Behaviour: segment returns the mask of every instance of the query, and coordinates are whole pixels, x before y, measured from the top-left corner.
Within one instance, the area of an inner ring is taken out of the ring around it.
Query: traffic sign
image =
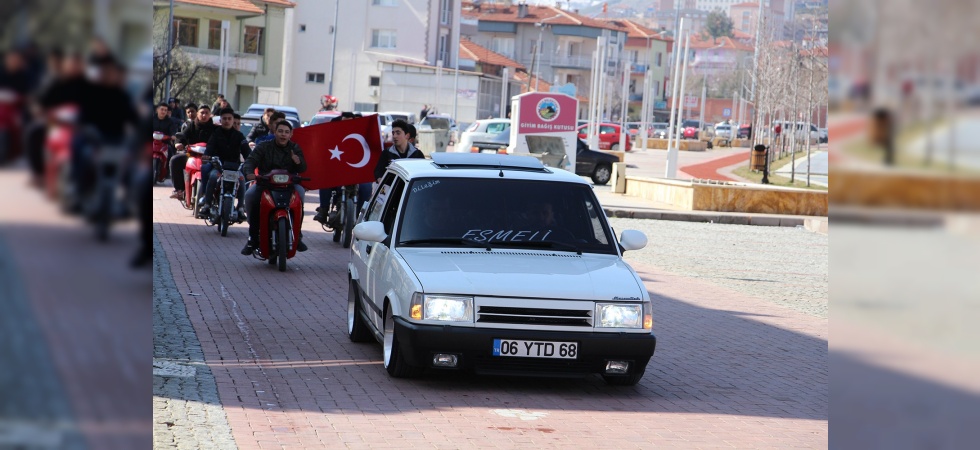
[[[723,111],[723,117],[730,117],[731,115],[731,108],[724,108]]]

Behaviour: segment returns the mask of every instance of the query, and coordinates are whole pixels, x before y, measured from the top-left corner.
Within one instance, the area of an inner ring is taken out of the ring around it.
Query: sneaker
[[[185,196],[183,191],[177,191],[175,190],[170,196],[171,199],[183,199]]]
[[[207,203],[199,203],[199,205],[198,210],[196,216],[198,218],[203,218],[207,216],[210,208],[210,205]]]
[[[246,246],[241,250],[241,254],[246,256],[251,255],[255,251],[255,247],[253,245],[251,240],[249,240],[246,244]]]
[[[306,244],[300,239],[297,244],[297,251],[300,252],[304,252],[308,250],[308,248]]]
[[[324,223],[326,220],[326,214],[323,212],[321,212],[321,208],[317,207],[316,209],[316,213],[313,218],[313,220],[319,222]]]
[[[247,220],[244,207],[239,206],[236,210],[237,210],[238,217],[238,221],[243,222]]]

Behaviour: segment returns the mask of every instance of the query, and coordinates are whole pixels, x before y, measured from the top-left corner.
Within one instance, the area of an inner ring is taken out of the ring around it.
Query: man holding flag
[[[392,134],[393,145],[383,152],[374,170],[374,177],[376,182],[380,182],[388,166],[393,160],[407,158],[416,158],[425,159],[424,154],[413,145],[411,144],[411,140],[415,138],[416,129],[401,118],[392,122]]]

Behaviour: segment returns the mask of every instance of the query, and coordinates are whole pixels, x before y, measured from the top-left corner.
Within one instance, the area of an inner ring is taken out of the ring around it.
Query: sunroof
[[[439,166],[445,168],[474,168],[530,170],[545,171],[545,167],[539,159],[533,157],[525,156],[473,153],[455,153],[437,152],[430,155],[434,163]]]

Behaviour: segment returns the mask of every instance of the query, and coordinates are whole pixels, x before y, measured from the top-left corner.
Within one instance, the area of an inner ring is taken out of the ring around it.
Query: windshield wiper
[[[567,243],[552,241],[511,241],[496,240],[492,241],[488,241],[487,244],[494,244],[527,248],[548,248],[561,249],[574,252],[581,256],[582,252],[577,246]]]
[[[469,238],[428,238],[426,239],[417,239],[398,242],[398,245],[408,246],[432,244],[451,244],[468,246],[469,247],[484,248],[488,251],[492,250],[489,243],[481,243]]]

